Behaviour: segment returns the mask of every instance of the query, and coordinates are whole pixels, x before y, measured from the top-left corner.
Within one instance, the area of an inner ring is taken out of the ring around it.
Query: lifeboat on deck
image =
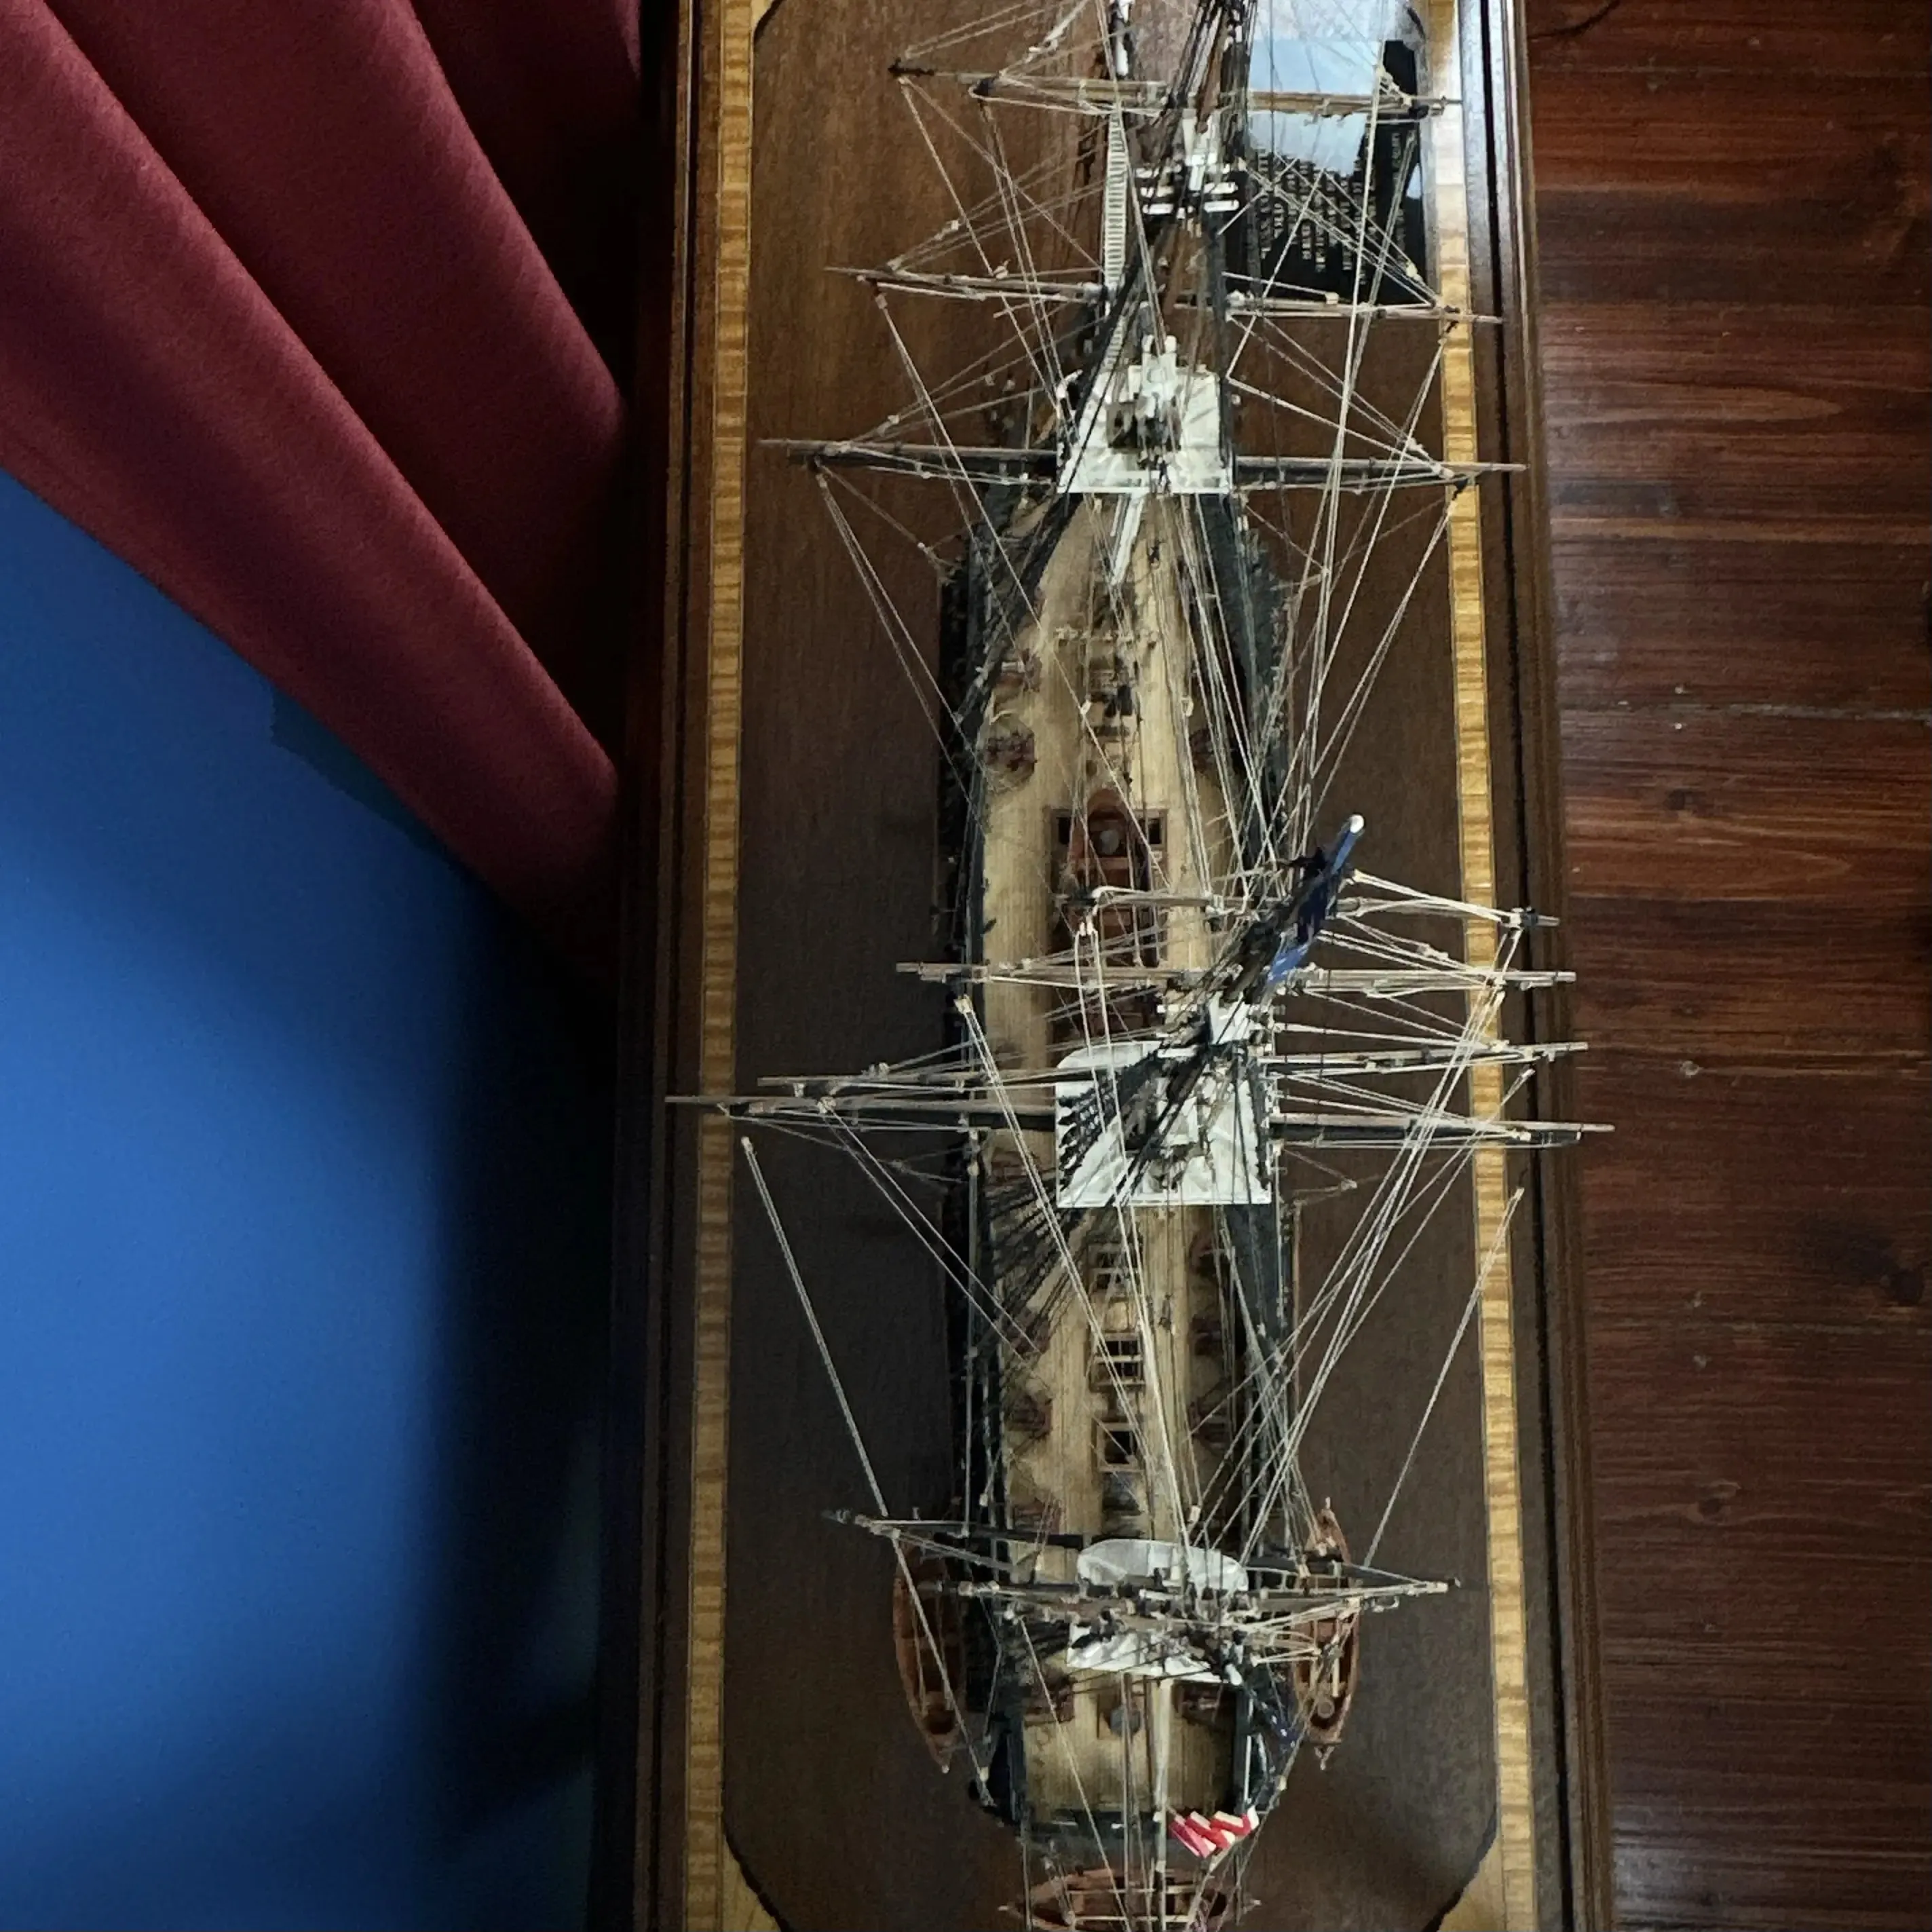
[[[1359,1664],[1359,1610],[1350,1610],[1306,1626],[1306,1633],[1316,1652],[1296,1661],[1292,1676],[1306,1739],[1322,1760],[1340,1742],[1355,1691]],[[1316,1515],[1303,1551],[1304,1558],[1317,1579],[1326,1570],[1340,1574],[1350,1562],[1348,1544],[1333,1510],[1325,1505]]]
[[[958,1599],[946,1589],[944,1563],[938,1557],[911,1556],[895,1573],[892,1586],[892,1622],[894,1646],[900,1678],[915,1724],[939,1768],[946,1771],[963,1738],[958,1714],[946,1691],[949,1682],[958,1696],[963,1685],[964,1652]]]

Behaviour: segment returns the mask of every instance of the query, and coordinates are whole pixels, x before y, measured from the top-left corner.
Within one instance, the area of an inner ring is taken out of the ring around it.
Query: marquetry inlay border
[[[697,1078],[700,1091],[728,1091],[735,1078],[744,513],[752,166],[753,0],[704,0],[686,9],[686,33],[698,36],[692,71],[696,181],[690,202],[684,272],[692,292],[687,353],[692,398],[685,511],[686,621],[701,640],[692,696],[701,803],[697,838]],[[728,1122],[708,1116],[698,1124],[692,1294],[683,1765],[682,1920],[691,1932],[753,1931],[754,1905],[724,1841],[722,1733],[731,1333],[733,1144]]]
[[[1502,1149],[1482,1148],[1471,1162],[1475,1268],[1482,1271],[1479,1318],[1498,1802],[1496,1840],[1466,1903],[1496,1932],[1532,1932],[1538,1924],[1512,1270],[1488,1263],[1507,1241],[1509,1183]],[[1475,904],[1495,904],[1496,870],[1492,806],[1496,778],[1490,732],[1490,660],[1480,494],[1470,488],[1452,500],[1447,538],[1455,686],[1455,736],[1462,896]],[[1445,304],[1474,308],[1462,91],[1461,0],[1427,0],[1432,92],[1450,103],[1429,122],[1425,146],[1426,192],[1437,287]],[[1449,334],[1441,369],[1444,459],[1461,464],[1479,458],[1474,332],[1467,326]],[[1471,1070],[1471,1110],[1478,1118],[1502,1109],[1502,1070],[1492,1064]],[[1485,920],[1467,921],[1464,944],[1472,964],[1495,962],[1496,929]]]

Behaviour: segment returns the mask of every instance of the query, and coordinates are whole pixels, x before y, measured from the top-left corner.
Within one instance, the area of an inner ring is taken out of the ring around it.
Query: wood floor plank
[[[1926,70],[1928,46],[1898,0],[1839,0],[1828,7],[1813,0],[1553,0],[1532,8],[1532,41],[1538,76],[1574,70],[1599,76],[1622,67],[1648,74],[1665,70],[1723,70],[1778,80],[1797,72],[1822,76],[1880,79]]]
[[[1932,1333],[1760,1327],[1691,1318],[1599,1327],[1592,1336],[1594,1379],[1644,1403],[1647,1426],[1600,1444],[1596,1467],[1600,1532],[1644,1548],[1642,1567],[1607,1566],[1600,1582],[1605,1660],[1619,1688],[1612,1718],[1622,1892],[1634,1918],[1665,1923],[1826,1924],[1831,1910],[1893,1909],[1912,1879],[1913,1786],[1922,1819],[1924,1727],[1919,1714],[1932,1690],[1924,1631],[1932,1618],[1932,1414],[1924,1400]]]
[[[1690,1621],[1721,1615],[1741,1628],[1783,1624],[1796,1609],[1817,1617],[1808,1565],[1843,1566],[1843,1594],[1859,1599],[1858,1582],[1888,1568],[1921,1570],[1932,1550],[1932,1414],[1922,1399],[1925,1373],[1932,1365],[1932,1330],[1720,1322],[1688,1313],[1671,1319],[1599,1322],[1592,1328],[1592,1371],[1602,1388],[1640,1393],[1651,1425],[1604,1444],[1594,1466],[1603,1497],[1599,1526],[1611,1530],[1641,1523],[1651,1543],[1652,1578],[1608,1577],[1604,1608],[1607,1636],[1617,1637],[1618,1617],[1643,1604],[1666,1620],[1671,1599]],[[1928,1616],[1907,1624],[1905,1604],[1873,1636],[1892,1649],[1894,1670],[1910,1657],[1912,1678],[1932,1684],[1923,1636],[1932,1617],[1932,1591],[1921,1576],[1917,1592]],[[1739,1668],[1735,1691],[1769,1688]]]
[[[1840,299],[1848,306],[1924,303],[1928,288],[1927,86],[1922,77],[1810,75],[1771,86],[1757,74],[1663,72],[1620,75],[1580,67],[1534,70],[1532,92],[1540,287],[1546,303]]]
[[[1734,1774],[1702,1748],[1690,1749],[1660,1772],[1645,1794],[1622,1805],[1616,1850],[1618,1889],[1625,1924],[1667,1928],[1802,1928],[1802,1932],[1882,1932],[1918,1922],[1899,1915],[1897,1900],[1922,1884],[1922,1859],[1912,1846],[1924,1819],[1918,1785],[1912,1779],[1876,1777],[1844,1756],[1832,1730],[1786,1708],[1774,1723],[1781,1769]],[[1676,1702],[1668,1711],[1674,1734],[1696,1741],[1713,1708]],[[1816,1773],[1821,1760],[1843,1763],[1827,1785]]]
[[[1932,16],[1879,0],[1528,0],[1552,548],[1577,1022],[1592,1044],[1576,1075],[1581,1110],[1617,1126],[1579,1159],[1598,1600],[1619,1923],[1635,1927],[1909,1927],[1932,1922],[1932,1313],[1927,1306],[1932,958],[1928,692],[1928,88]]]
[[[1928,901],[1924,832],[1932,818],[1932,775],[1925,726],[1915,720],[1845,720],[1796,716],[1569,709],[1564,712],[1563,740],[1571,889],[1580,893],[1688,899],[1766,899],[1830,903],[1853,898],[1907,919],[1921,915]]]
[[[1891,1330],[1925,1328],[1932,1217],[1924,1179],[1924,1130],[1932,1090],[1925,1070],[1690,1073],[1688,1063],[1603,1047],[1600,1034],[1580,1083],[1583,1109],[1618,1130],[1588,1144],[1580,1160],[1588,1304],[1593,1322],[1684,1316],[1803,1325],[1873,1325]],[[1623,1430],[1646,1426],[1642,1412],[1623,1414],[1612,1391],[1593,1418],[1598,1438],[1612,1455]]]
[[[1541,338],[1558,511],[1588,505],[1612,514],[1619,502],[1668,503],[1670,513],[1693,519],[1746,514],[1815,518],[1828,528],[1846,517],[1906,521],[1923,513],[1927,489],[1916,464],[1932,385],[1932,344],[1882,308],[1849,314],[1837,306],[1676,304],[1666,314],[1649,304],[1550,305],[1544,314]]]
[[[1561,668],[1567,702],[1580,710],[1600,711],[1640,705],[1769,706],[1852,713],[1924,712],[1932,702],[1932,662],[1898,645],[1925,627],[1928,567],[1922,543],[1837,540],[1828,544],[1797,544],[1744,529],[1720,537],[1682,532],[1646,536],[1606,531],[1585,519],[1565,519],[1552,547]],[[1687,612],[1696,610],[1699,649],[1685,650]]]
[[[1794,902],[1781,898],[1657,899],[1588,892],[1572,898],[1568,918],[1572,950],[1601,968],[1579,992],[1580,1022],[1593,1036],[1614,1040],[1618,1054],[1653,1055],[1695,1076],[1724,1072],[1768,1073],[1924,1068],[1932,1034],[1932,980],[1923,973],[1927,922],[1856,896]]]

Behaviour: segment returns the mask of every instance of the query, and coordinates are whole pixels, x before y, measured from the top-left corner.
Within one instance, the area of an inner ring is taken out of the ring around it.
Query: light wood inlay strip
[[[703,760],[699,931],[699,1080],[704,1091],[726,1092],[734,1085],[740,804],[743,550],[750,216],[754,0],[708,0],[701,8],[696,263],[700,279],[694,352],[700,467],[693,476],[707,495],[691,562],[704,626]],[[724,1838],[722,1713],[730,1397],[733,1142],[728,1122],[707,1117],[699,1124],[694,1299],[683,1923],[687,1932],[721,1932],[735,1873]]]
[[[1488,1560],[1498,1785],[1498,1834],[1487,1871],[1501,1913],[1493,1932],[1533,1932],[1538,1922],[1511,1269],[1504,1264],[1486,1271],[1480,1310]],[[1495,880],[1486,646],[1479,497],[1473,487],[1453,500],[1447,538],[1455,680],[1455,715],[1462,895],[1472,902],[1493,904]],[[1437,287],[1445,304],[1472,306],[1465,125],[1460,105],[1450,105],[1427,124],[1426,153]],[[1455,463],[1477,459],[1475,373],[1472,332],[1464,328],[1449,337],[1442,368],[1444,458]],[[1474,1262],[1479,1267],[1497,1243],[1508,1210],[1508,1181],[1502,1150],[1485,1148],[1472,1160]],[[1466,82],[1460,61],[1460,0],[1429,0],[1427,17],[1434,92],[1457,103]],[[1472,1070],[1471,1108],[1478,1118],[1501,1111],[1502,1070],[1492,1065]],[[1467,922],[1467,957],[1480,965],[1496,958],[1496,931],[1487,921]]]

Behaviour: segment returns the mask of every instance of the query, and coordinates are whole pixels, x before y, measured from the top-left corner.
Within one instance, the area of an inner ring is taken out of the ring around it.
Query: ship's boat
[[[1528,1114],[1526,1081],[1558,1046],[1512,1044],[1500,1024],[1504,997],[1550,980],[1518,956],[1534,920],[1366,872],[1372,828],[1332,794],[1379,669],[1403,640],[1456,496],[1486,473],[1431,446],[1441,346],[1474,323],[1431,285],[1418,180],[1420,134],[1439,104],[1421,89],[1414,16],[1381,0],[1060,0],[1006,6],[907,51],[895,69],[958,212],[944,228],[868,274],[914,392],[906,409],[867,434],[799,447],[938,733],[950,946],[914,970],[949,1003],[950,1044],[932,1058],[715,1099],[746,1124],[814,1133],[859,1163],[929,1253],[956,1300],[958,1485],[950,1515],[853,1514],[890,1548],[898,1664],[921,1736],[1022,1841],[1022,1918],[1035,1928],[1216,1928],[1237,1916],[1246,1856],[1299,1760],[1338,1746],[1364,1668],[1364,1619],[1447,1587],[1376,1568],[1381,1525],[1345,1526],[1303,1478],[1303,1437],[1340,1358],[1390,1294],[1416,1226],[1461,1184],[1478,1150],[1562,1144],[1581,1130]],[[939,633],[892,599],[860,526],[892,488],[938,494],[958,518],[941,565]],[[984,328],[958,367],[922,368],[893,318],[897,304],[966,304]],[[1315,1260],[1302,1252],[1304,1204],[1347,1190],[1360,1212]]]

